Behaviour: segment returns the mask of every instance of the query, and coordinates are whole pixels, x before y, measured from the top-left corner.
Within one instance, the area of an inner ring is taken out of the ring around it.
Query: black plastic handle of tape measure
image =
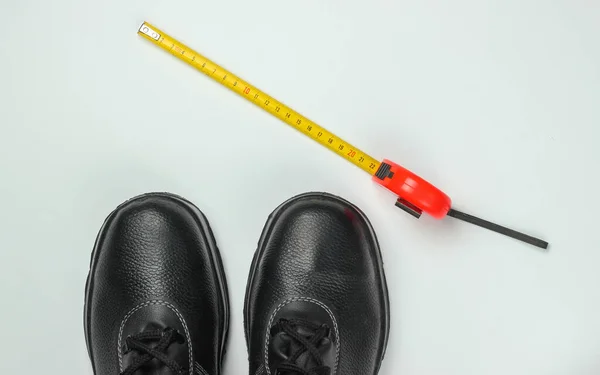
[[[447,215],[455,218],[478,226],[490,230],[527,243],[545,250],[548,250],[548,242],[542,240],[525,234],[505,227],[485,220],[465,213],[454,209],[450,209]]]

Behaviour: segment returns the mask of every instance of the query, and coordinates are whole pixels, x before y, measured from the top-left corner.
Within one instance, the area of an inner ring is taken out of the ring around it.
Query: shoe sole
[[[225,272],[221,256],[216,243],[212,230],[206,217],[194,204],[182,197],[169,193],[158,193],[154,192],[136,196],[122,203],[107,217],[98,233],[91,256],[90,262],[90,266],[86,282],[84,308],[84,328],[86,345],[92,366],[92,369],[95,375],[95,366],[93,358],[91,346],[89,342],[89,307],[87,303],[92,286],[91,277],[97,257],[98,249],[99,244],[106,225],[122,207],[134,201],[150,197],[158,197],[171,199],[183,204],[189,209],[205,232],[207,236],[207,241],[209,246],[211,259],[215,267],[219,286],[222,297],[221,299],[224,316],[221,316],[223,336],[221,341],[220,356],[221,362],[219,365],[222,371],[222,365],[226,351],[226,346],[228,338],[230,315],[230,307],[228,290]]]
[[[269,216],[258,243],[253,259],[246,289],[244,307],[244,327],[247,350],[249,350],[248,324],[249,320],[248,314],[249,310],[248,306],[250,290],[253,283],[259,259],[264,249],[264,243],[266,239],[271,233],[272,228],[275,221],[280,215],[283,210],[287,208],[290,204],[302,199],[309,198],[321,198],[330,199],[344,204],[356,210],[356,211],[366,223],[377,250],[375,255],[377,260],[381,282],[384,292],[385,315],[384,320],[385,328],[385,335],[380,345],[384,346],[377,370],[375,371],[374,375],[378,373],[385,356],[389,339],[390,327],[390,310],[389,293],[385,276],[381,251],[375,232],[370,222],[364,213],[356,206],[350,202],[338,196],[328,193],[309,192],[295,196],[289,199],[276,208]]]

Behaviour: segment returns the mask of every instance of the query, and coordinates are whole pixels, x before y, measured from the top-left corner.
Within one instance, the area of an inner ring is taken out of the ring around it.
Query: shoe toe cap
[[[109,217],[100,232],[96,246],[92,268],[91,281],[97,296],[108,296],[112,299],[122,299],[124,304],[154,298],[170,298],[183,299],[196,294],[193,289],[214,279],[215,269],[210,257],[209,230],[206,223],[201,223],[203,216],[194,206],[173,195],[156,193],[146,195],[132,199],[118,207]]]
[[[265,265],[273,264],[273,269],[282,275],[281,277],[313,281],[317,278],[323,278],[325,283],[329,278],[355,278],[376,277],[376,240],[365,217],[358,209],[347,202],[338,198],[324,194],[311,194],[291,202],[287,206],[283,207],[274,223],[269,237],[265,244]]]
[[[172,280],[168,275],[157,275],[157,273],[172,271],[177,272],[180,268],[199,256],[198,248],[206,248],[205,234],[191,210],[184,203],[169,195],[157,195],[151,194],[130,200],[117,208],[109,218],[101,232],[98,245],[98,272],[124,272],[126,277],[131,280],[148,281],[154,279]]]

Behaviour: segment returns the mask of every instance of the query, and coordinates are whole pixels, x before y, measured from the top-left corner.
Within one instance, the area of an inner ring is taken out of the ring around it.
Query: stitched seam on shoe
[[[341,339],[339,333],[337,321],[330,308],[323,303],[315,299],[308,297],[293,297],[280,303],[272,314],[269,320],[266,331],[266,337],[264,351],[265,367],[267,375],[271,375],[271,373],[268,358],[268,349],[270,341],[270,331],[276,314],[285,306],[294,302],[307,302],[316,304],[326,310],[334,324],[335,335],[337,340],[336,355],[335,363],[333,371],[331,375],[335,375],[338,367],[341,343]]]
[[[121,351],[122,347],[121,343],[122,341],[122,336],[125,324],[132,315],[139,310],[145,307],[152,305],[160,305],[165,306],[172,310],[177,316],[184,328],[188,345],[188,351],[190,363],[189,362],[190,368],[190,375],[193,375],[194,369],[193,353],[191,337],[188,327],[182,315],[176,307],[169,303],[161,300],[152,300],[140,304],[132,309],[125,317],[122,322],[120,328],[118,338],[118,352],[120,371],[123,371],[123,355]]]
[[[263,375],[265,371],[264,369],[265,367],[264,363],[263,365],[262,363],[254,375]]]
[[[209,375],[207,371],[197,362],[194,363],[195,367],[195,371],[200,375]]]

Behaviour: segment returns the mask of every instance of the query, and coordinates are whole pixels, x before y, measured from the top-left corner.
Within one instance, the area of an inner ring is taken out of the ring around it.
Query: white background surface
[[[91,374],[83,336],[82,308],[90,251],[103,219],[121,201],[147,191],[172,191],[193,200],[209,217],[224,257],[232,299],[232,330],[224,374],[248,373],[241,314],[246,280],[254,248],[268,213],[289,196],[311,190],[329,191],[351,200],[366,212],[377,231],[384,254],[393,311],[391,339],[381,374],[426,375],[587,375],[600,374],[600,242],[598,238],[600,135],[600,4],[592,0],[419,1],[281,0],[160,1],[0,0],[0,283],[3,325],[0,344],[0,374]],[[146,19],[376,157],[387,157],[421,174],[452,195],[456,207],[550,240],[551,250],[547,255],[523,244],[453,220],[414,219],[393,206],[394,196],[372,184],[367,175],[137,36],[135,31]]]

